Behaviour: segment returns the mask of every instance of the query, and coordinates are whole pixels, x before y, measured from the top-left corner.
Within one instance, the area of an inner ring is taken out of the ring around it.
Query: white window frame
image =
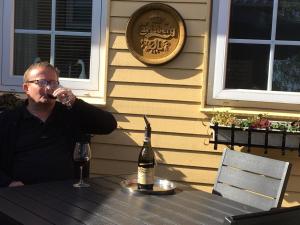
[[[256,102],[277,103],[298,104],[300,103],[300,93],[290,92],[270,91],[270,81],[268,84],[268,90],[229,89],[225,89],[225,79],[226,67],[227,49],[229,29],[230,8],[231,0],[213,0],[213,5],[211,27],[210,59],[209,64],[209,72],[207,94],[207,105],[229,105],[239,106],[237,105],[245,106],[245,102],[253,102],[254,106]],[[271,44],[271,49],[270,54],[271,54],[269,66],[272,66],[273,62],[272,58],[274,54],[274,48],[275,44],[287,44],[283,41],[276,41],[272,39],[275,38],[275,30],[272,30],[272,37],[270,41],[262,41],[262,44]],[[289,41],[289,45],[299,45],[299,41],[293,43]],[[277,18],[277,11],[278,10],[274,10],[273,17]],[[278,0],[274,0],[275,7],[277,8],[278,4]],[[235,43],[239,43],[237,39]]]
[[[60,78],[60,83],[64,86],[72,89],[77,96],[89,99],[91,103],[100,104],[105,104],[106,94],[108,51],[109,25],[108,27],[109,19],[109,4],[110,0],[93,0],[92,16],[91,41],[90,70],[90,78],[88,79]],[[0,25],[0,38],[2,46],[0,44],[0,52],[2,55],[2,60],[0,57],[0,74],[1,78],[0,87],[0,91],[22,92],[22,86],[23,76],[15,76],[12,74],[13,68],[13,58],[14,32],[18,32],[22,33],[27,31],[21,30],[14,30],[14,0],[0,0],[0,13],[3,15],[0,20],[1,24]],[[64,31],[56,31],[56,34],[67,34],[72,35],[72,32]],[[45,31],[45,34],[53,34],[55,27],[52,26],[51,31]],[[51,57],[50,62],[53,64],[55,58]],[[36,33],[43,33],[43,31],[37,30]],[[56,4],[53,0],[52,4]]]

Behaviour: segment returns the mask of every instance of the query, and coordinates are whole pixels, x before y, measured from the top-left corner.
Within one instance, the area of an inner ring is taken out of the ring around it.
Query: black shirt
[[[62,125],[57,112],[57,107],[55,107],[52,113],[46,121],[44,122],[33,115],[24,106],[22,114],[23,114],[19,123],[18,132],[16,139],[16,145],[14,155],[12,174],[12,178],[17,181],[19,180],[26,184],[52,180],[58,180],[70,178],[74,177],[74,173],[72,157],[72,153],[74,145],[74,140],[70,139],[67,135],[70,131],[63,129],[66,128]]]
[[[17,180],[21,181],[27,184],[53,180],[59,180],[73,177],[73,164],[72,155],[74,146],[76,141],[86,134],[108,134],[117,128],[117,122],[112,114],[97,107],[89,104],[79,99],[76,99],[71,109],[57,102],[49,118],[44,122],[39,119],[28,112],[26,108],[27,103],[12,110],[6,110],[0,114],[0,188],[9,185],[12,181]],[[92,149],[93,152],[99,149]]]

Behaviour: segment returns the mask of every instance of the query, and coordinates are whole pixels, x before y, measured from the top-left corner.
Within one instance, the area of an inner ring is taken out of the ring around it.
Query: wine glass
[[[74,151],[73,156],[74,161],[78,163],[80,167],[80,179],[78,183],[73,184],[73,187],[89,187],[90,185],[84,182],[83,179],[82,175],[83,171],[83,166],[89,161],[91,157],[91,153],[90,146],[88,142],[76,142]]]
[[[69,109],[71,106],[71,102],[70,102],[73,95],[71,90],[67,88],[66,88],[61,85],[54,86],[46,85],[45,88],[46,96],[50,99],[56,99],[64,105],[66,105]],[[58,96],[54,96],[53,94],[56,89],[64,89],[65,91],[65,93]]]

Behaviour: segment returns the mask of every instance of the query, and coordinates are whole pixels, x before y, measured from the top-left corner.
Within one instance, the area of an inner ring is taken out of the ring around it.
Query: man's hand
[[[60,102],[65,105],[69,107],[72,107],[75,101],[76,97],[69,88],[60,87],[54,91],[53,94],[56,98],[57,97]]]
[[[13,181],[7,186],[10,187],[15,187],[24,186],[24,183],[20,181]]]

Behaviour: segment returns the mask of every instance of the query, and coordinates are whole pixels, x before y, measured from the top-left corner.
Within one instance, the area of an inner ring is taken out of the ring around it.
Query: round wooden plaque
[[[162,64],[168,62],[176,57],[181,50],[185,42],[185,37],[186,33],[184,21],[175,9],[165,4],[159,3],[150,3],[137,10],[131,17],[127,25],[126,34],[126,39],[128,48],[133,55],[139,60],[145,64],[156,65]]]

